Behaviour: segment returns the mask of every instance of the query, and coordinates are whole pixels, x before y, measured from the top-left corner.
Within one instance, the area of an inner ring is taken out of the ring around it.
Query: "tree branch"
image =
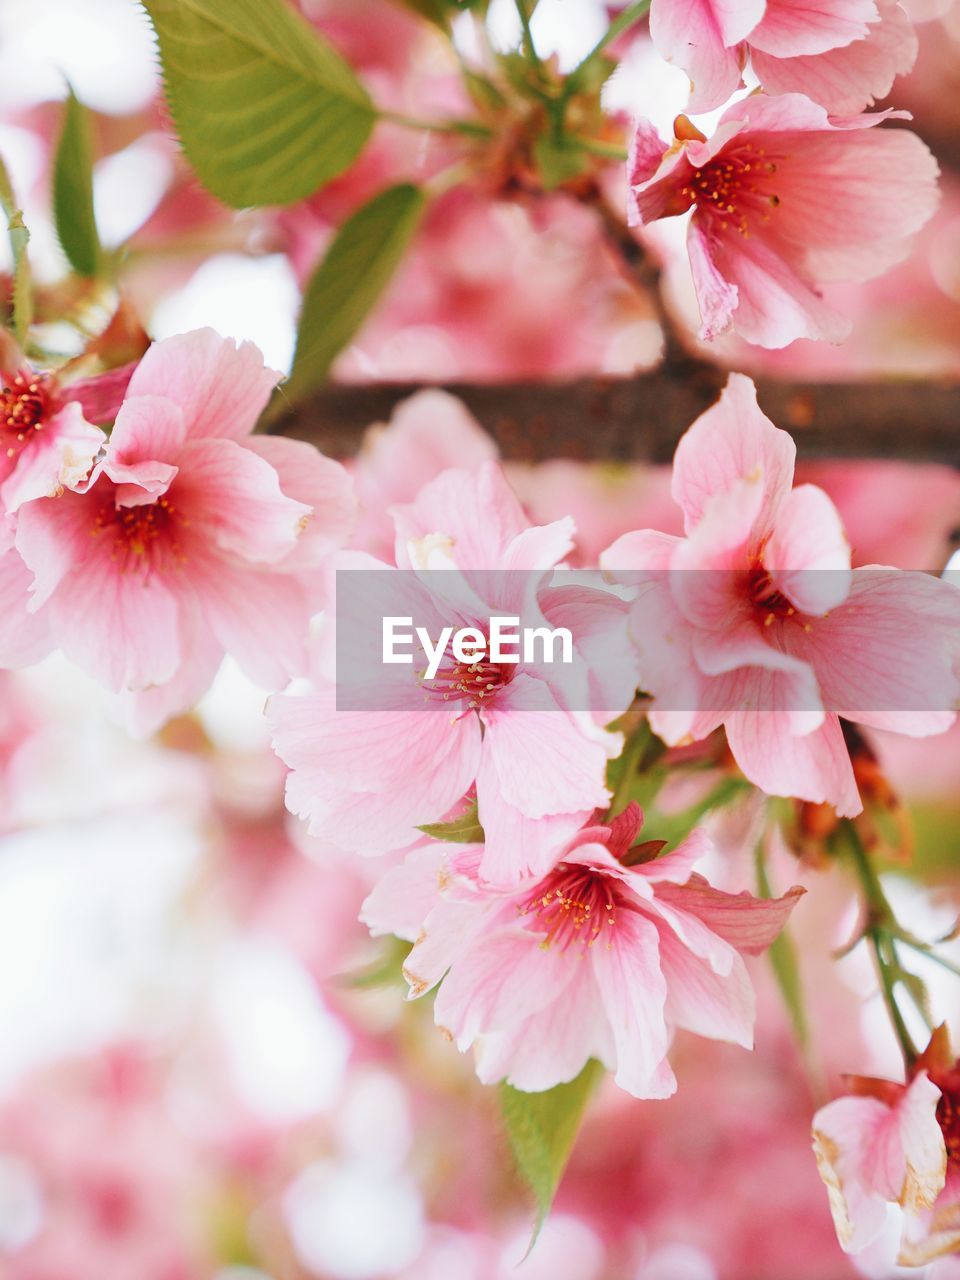
[[[587,377],[566,381],[447,384],[495,439],[505,460],[534,462],[555,458],[601,461],[669,463],[681,434],[717,397],[727,377],[727,371],[695,361],[674,360],[653,371],[626,378]],[[791,431],[804,459],[886,458],[960,466],[960,380],[879,379],[867,382],[811,383],[763,379],[758,382],[759,404],[776,424]],[[420,388],[420,383],[387,383],[371,385],[327,384],[299,404],[280,409],[270,431],[310,441],[332,456],[353,456],[368,425],[388,420],[397,404]]]

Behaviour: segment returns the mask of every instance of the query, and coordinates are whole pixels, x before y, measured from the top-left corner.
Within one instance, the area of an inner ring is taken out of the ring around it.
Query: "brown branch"
[[[448,386],[495,439],[505,459],[534,462],[559,457],[593,461],[669,462],[679,437],[697,415],[714,402],[727,376],[725,371],[698,363],[673,361],[652,372],[625,378],[588,377],[566,382],[463,383]],[[759,403],[772,420],[793,433],[804,458],[885,458],[942,463],[960,467],[960,381],[878,380],[866,382],[807,383],[773,380],[758,380]],[[388,420],[396,404],[420,388],[411,382],[368,385],[327,384],[300,404],[280,409],[270,430],[313,442],[330,455],[346,457],[355,453],[367,425]]]
[[[660,265],[617,213],[613,211],[600,189],[596,187],[593,192],[582,197],[583,202],[594,209],[606,242],[618,261],[624,273],[649,301],[653,309],[662,334],[664,364],[668,366],[688,364],[693,358],[681,330],[664,299]]]

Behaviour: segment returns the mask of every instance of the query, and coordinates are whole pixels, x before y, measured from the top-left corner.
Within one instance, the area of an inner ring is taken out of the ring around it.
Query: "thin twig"
[[[663,359],[666,366],[681,365],[688,366],[694,358],[683,340],[681,331],[664,300],[660,266],[621,218],[611,208],[608,202],[598,190],[587,202],[597,212],[606,241],[633,280],[651,301],[663,338]]]

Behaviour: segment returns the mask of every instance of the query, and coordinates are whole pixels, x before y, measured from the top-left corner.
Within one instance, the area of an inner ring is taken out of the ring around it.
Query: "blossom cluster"
[[[908,255],[911,237],[932,215],[938,204],[937,163],[925,144],[910,131],[875,128],[906,113],[889,109],[871,114],[864,109],[889,93],[896,76],[912,69],[918,45],[908,14],[897,0],[833,0],[815,7],[799,7],[790,0],[689,1],[652,0],[651,35],[663,57],[687,71],[693,85],[689,109],[696,112],[721,107],[741,84],[747,64],[762,89],[726,107],[709,139],[684,115],[677,117],[673,143],[664,143],[648,120],[638,122],[629,167],[631,219],[641,225],[692,211],[687,234],[689,257],[701,315],[701,338],[711,341],[731,326],[749,342],[776,349],[801,338],[842,341],[852,326],[824,292],[831,281],[867,281]]]
[[[879,761],[879,743],[949,742],[960,709],[960,594],[940,554],[960,492],[949,474],[851,469],[845,482],[799,460],[795,440],[765,413],[770,352],[810,338],[837,344],[852,332],[838,284],[864,283],[903,261],[940,201],[937,161],[886,98],[920,47],[905,0],[653,0],[623,9],[600,44],[568,78],[538,54],[528,8],[519,4],[523,37],[513,54],[499,54],[454,0],[389,7],[381,25],[333,2],[304,5],[287,37],[329,35],[348,62],[291,58],[346,84],[344,115],[363,114],[367,79],[376,134],[351,166],[306,199],[264,200],[251,229],[180,173],[142,234],[203,229],[215,247],[280,253],[304,294],[291,380],[251,342],[221,336],[212,327],[152,341],[118,280],[148,295],[133,252],[129,265],[97,244],[90,276],[57,225],[72,271],[62,296],[40,284],[25,319],[22,260],[4,290],[0,333],[0,679],[58,654],[106,693],[115,719],[133,740],[155,738],[201,758],[208,797],[226,785],[191,717],[230,658],[262,696],[263,755],[244,780],[276,807],[266,824],[233,822],[228,897],[256,931],[279,934],[319,985],[342,968],[348,924],[389,945],[411,1012],[438,1030],[421,1057],[501,1086],[504,1098],[556,1093],[560,1130],[593,1072],[608,1072],[611,1111],[668,1098],[697,1073],[684,1070],[684,1045],[726,1065],[720,1045],[752,1050],[765,997],[766,952],[813,1080],[793,938],[821,932],[811,873],[843,864],[856,878],[862,915],[847,950],[871,950],[904,1079],[850,1074],[812,1131],[841,1247],[871,1259],[894,1227],[897,1266],[923,1266],[960,1252],[960,1070],[905,950],[951,964],[900,924],[876,868],[883,854],[907,861],[910,822]],[[166,1103],[138,1050],[116,1048],[92,1094],[117,1120],[119,1150],[74,1157],[0,1107],[0,1139],[46,1167],[69,1220],[96,1220],[94,1264],[106,1276],[160,1260],[167,1276],[207,1266],[208,1244],[175,1241],[158,1256],[156,1199],[208,1196],[192,1155],[218,1147],[206,1134],[173,1142],[133,1195],[122,1166],[171,1134],[155,1123]],[[662,343],[662,373],[695,406],[679,427],[671,468],[591,473],[562,460],[535,469],[513,460],[551,444],[550,423],[534,417],[527,442],[508,417],[498,422],[507,458],[456,396],[435,388],[452,374],[507,378],[642,368]],[[627,227],[608,207],[609,159],[619,157],[624,121],[600,109],[612,64],[604,53],[650,10],[644,39],[691,82],[670,142],[642,117],[634,128],[625,176]],[[355,457],[333,458],[307,440],[322,437],[306,388],[345,376],[418,377],[434,385],[402,395],[388,422],[369,426]],[[690,272],[706,344],[732,332],[753,349],[745,368],[723,374],[693,351],[658,292],[661,219],[684,218]],[[398,192],[431,201],[398,283],[349,345],[372,301],[380,245],[350,246],[368,205]],[[298,1136],[238,1129],[240,1153],[217,1151],[215,1181],[274,1188],[289,1181]],[[30,824],[29,710],[11,704],[0,718],[0,782],[10,831]],[[300,1178],[264,1218],[279,1274],[325,1273],[329,1264],[293,1209],[311,1188]],[[469,634],[487,644],[472,658],[439,643],[425,662],[382,663],[380,622],[413,622],[430,639]],[[570,664],[539,660],[532,646],[510,661],[488,648],[500,622],[570,640]],[[46,318],[67,316],[79,354],[54,358]],[[72,1237],[36,1246],[40,1266],[71,1267]],[[96,337],[86,330],[92,298],[109,297],[114,315]],[[930,1043],[921,1053],[900,1006],[912,999]],[[377,627],[343,585],[369,582]],[[478,30],[476,66],[453,39]],[[283,434],[289,394],[304,440]],[[357,666],[381,665],[376,681],[351,686]],[[170,113],[188,154],[189,111]],[[807,1098],[782,1129],[805,1132]],[[473,113],[438,128],[415,117]],[[310,354],[343,336],[321,370]],[[852,904],[840,874],[831,878],[844,910]],[[318,274],[309,276],[320,247],[335,238]]]

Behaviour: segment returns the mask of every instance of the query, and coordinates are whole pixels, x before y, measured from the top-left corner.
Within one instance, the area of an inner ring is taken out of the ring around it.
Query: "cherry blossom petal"
[[[414,503],[395,507],[392,511],[397,533],[397,563],[400,568],[412,567],[407,548],[409,542],[437,535],[452,539],[452,554],[455,564],[462,569],[490,570],[498,567],[504,550],[514,538],[529,526],[518,500],[508,485],[498,464],[488,461],[476,472],[459,469],[444,472],[421,490]]]
[[[212,557],[204,559],[194,556],[190,562],[190,579],[210,628],[226,651],[234,657],[251,680],[268,689],[281,688],[291,677],[303,673],[307,666],[307,630],[312,607],[308,591],[294,576],[255,571],[225,572],[222,565]]]
[[[151,346],[141,360],[129,383],[127,398],[151,395],[170,399],[182,409],[188,437],[193,438],[227,437],[238,439],[251,432],[281,374],[265,366],[259,349],[251,342],[236,343],[217,334],[213,329],[205,328],[168,338]]]
[[[262,458],[276,472],[282,494],[311,509],[312,513],[295,546],[282,561],[284,570],[316,566],[321,557],[347,542],[357,522],[357,502],[350,476],[341,464],[325,456],[309,443],[276,436],[255,436],[244,442],[246,449]]]
[[[511,1030],[556,1000],[561,999],[576,970],[569,954],[560,949],[532,945],[529,931],[523,925],[502,925],[488,933],[463,954],[444,979],[435,1001],[435,1021],[450,1032],[461,1051],[467,1049],[481,1033]]]
[[[516,1089],[538,1092],[572,1080],[582,1071],[589,1059],[593,1058],[613,1069],[616,1060],[612,1034],[602,1006],[597,999],[589,965],[584,962],[577,966],[562,995],[509,1030],[485,1035],[479,1041],[476,1054],[478,1079],[488,1084],[504,1079]]]
[[[726,719],[728,743],[736,761],[749,780],[771,795],[797,797],[811,802],[832,804],[840,816],[851,817],[862,811],[862,805],[854,778],[849,756],[836,715],[828,715],[820,728],[802,735],[793,734],[788,714],[781,710],[736,711]]]
[[[687,237],[687,248],[701,321],[699,336],[702,341],[712,342],[731,327],[738,307],[740,295],[737,285],[725,277],[717,264],[714,240],[694,217],[689,223]]]
[[[717,404],[700,416],[682,437],[675,452],[672,486],[673,498],[683,510],[688,535],[703,518],[707,504],[714,496],[734,489],[739,482],[758,478],[765,494],[757,522],[767,527],[792,485],[797,448],[788,433],[777,428],[758,408],[755,385],[745,376],[735,373],[730,376]]]
[[[918,50],[918,40],[909,16],[900,4],[879,0],[880,21],[872,24],[867,37],[845,46],[810,56],[773,57],[757,48],[752,49],[752,66],[767,92],[779,94],[794,92],[804,93],[835,115],[855,115],[890,93],[896,76],[907,74],[914,66]]]
[[[922,573],[869,567],[855,571],[848,599],[826,617],[813,621],[810,630],[791,632],[784,638],[793,653],[815,664],[825,706],[848,719],[914,736],[943,732],[954,722],[953,708],[960,704],[960,593],[954,585]]]
[[[665,1016],[669,1024],[708,1038],[730,1042],[749,1050],[753,1048],[753,1030],[755,1014],[755,996],[742,959],[734,953],[730,970],[721,976],[707,963],[695,954],[666,928],[660,931],[660,962],[666,984]]]
[[[762,15],[765,7],[763,0],[749,0],[745,3],[734,0],[653,0],[650,15],[650,33],[656,49],[665,60],[685,70],[691,81],[690,109],[694,111],[711,110],[729,99],[741,83],[741,65],[735,45],[746,36]]]
[[[658,884],[656,900],[671,904],[696,917],[712,932],[744,954],[757,955],[767,949],[781,932],[804,890],[796,885],[779,898],[769,899],[756,898],[746,892],[734,895],[712,888],[704,878],[695,874],[685,883]],[[656,868],[656,861],[649,866]]]
[[[111,690],[145,690],[172,679],[182,658],[178,599],[156,573],[118,572],[108,553],[89,555],[80,571],[64,575],[47,607],[63,653],[71,660]]]
[[[3,531],[3,522],[8,518],[0,516],[0,668],[17,668],[27,666],[44,658],[53,647],[48,616],[43,612],[28,611],[29,593],[32,575]]]
[[[433,842],[411,851],[400,864],[385,871],[362,904],[359,917],[374,936],[390,934],[415,943],[437,897],[445,862],[445,852],[441,842]]]
[[[619,1086],[638,1098],[667,1097],[676,1091],[676,1081],[665,1062],[669,1039],[664,1016],[667,988],[659,960],[659,933],[653,922],[636,913],[620,911],[617,916],[613,942],[593,946],[589,951],[601,1000],[612,1029],[617,1055],[615,1078]]]
[[[112,467],[130,469],[144,463],[172,463],[174,469],[187,435],[183,413],[178,404],[163,395],[143,395],[123,401],[110,436],[107,472],[112,476]]]
[[[545,683],[520,672],[504,689],[493,704],[484,709],[485,736],[483,750],[492,754],[503,799],[532,819],[553,813],[592,809],[606,804],[610,796],[604,781],[607,758],[616,751],[617,736],[590,731],[581,716],[579,724],[572,715],[559,708],[554,696]]]
[[[180,456],[180,475],[170,495],[171,502],[189,513],[192,535],[250,562],[268,564],[282,560],[296,545],[297,539],[312,515],[312,507],[283,494],[276,471],[270,464],[251,450],[228,439],[188,441]]]
[[[849,593],[851,581],[851,551],[839,514],[828,495],[814,485],[797,486],[785,499],[777,515],[776,525],[763,551],[763,566],[771,572],[775,586],[800,612],[820,616],[841,605]]]
[[[0,486],[0,498],[8,512],[16,512],[24,503],[37,499],[57,496],[62,490],[76,488],[85,480],[106,440],[104,433],[84,419],[79,406],[71,401],[42,425],[42,430],[35,430],[21,451],[11,472]]]
[[[525,876],[542,876],[555,864],[560,854],[590,814],[590,807],[571,812],[550,813],[537,818],[528,817],[504,797],[492,751],[483,751],[476,775],[478,814],[485,836],[480,872],[485,881],[493,885],[512,885]]]
[[[762,19],[750,33],[750,49],[759,49],[778,57],[788,57],[817,54],[847,46],[868,36],[870,25],[878,19],[878,12],[874,0],[770,0]]]

